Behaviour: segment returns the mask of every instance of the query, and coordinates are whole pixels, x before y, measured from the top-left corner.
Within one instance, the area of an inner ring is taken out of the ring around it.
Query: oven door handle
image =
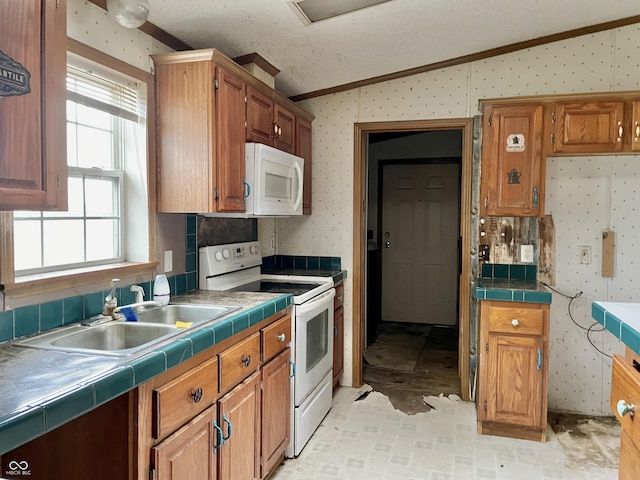
[[[296,306],[296,315],[310,311],[311,311],[317,308],[317,306],[324,302],[328,302],[335,297],[335,288],[331,288],[331,289],[304,303],[300,305]],[[329,310],[333,310],[332,305]]]

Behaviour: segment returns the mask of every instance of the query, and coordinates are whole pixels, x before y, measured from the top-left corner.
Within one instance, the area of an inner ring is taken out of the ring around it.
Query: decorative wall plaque
[[[0,97],[14,96],[18,96],[30,93],[30,72],[22,65],[0,50]]]
[[[521,152],[525,150],[525,136],[522,134],[510,134],[507,138],[506,152]]]

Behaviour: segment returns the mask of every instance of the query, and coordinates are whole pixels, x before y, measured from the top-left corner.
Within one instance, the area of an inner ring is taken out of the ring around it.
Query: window
[[[129,77],[124,74],[70,53],[68,57],[67,80],[67,162],[69,168],[68,187],[68,212],[41,212],[15,211],[13,217],[14,257],[14,269],[16,277],[84,267],[115,264],[126,261],[146,262],[149,258],[148,245],[147,159],[146,144],[146,82]]]

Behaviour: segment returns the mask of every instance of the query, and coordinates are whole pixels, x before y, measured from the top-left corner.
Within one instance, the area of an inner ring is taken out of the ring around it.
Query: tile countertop
[[[528,280],[509,278],[495,278],[479,277],[477,281],[475,292],[476,299],[480,301],[485,300],[491,300],[517,302],[550,304],[552,301],[552,295],[542,284],[534,280]]]
[[[640,355],[640,303],[605,302],[597,301],[592,303],[592,317],[637,354]]]
[[[242,307],[241,309],[208,323],[198,325],[142,354],[129,357],[113,357],[60,352],[14,346],[15,341],[0,343],[0,383],[2,390],[0,397],[0,455],[65,423],[128,391],[211,346],[239,332],[292,305],[292,295],[241,292],[193,291],[172,298],[171,303],[217,304]]]

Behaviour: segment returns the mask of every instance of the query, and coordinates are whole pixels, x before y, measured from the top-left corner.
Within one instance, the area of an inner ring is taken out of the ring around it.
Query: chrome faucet
[[[128,305],[124,305],[114,308],[112,315],[114,319],[123,318],[124,314],[121,311],[126,308],[132,309],[136,312],[139,312],[149,307],[158,307],[162,305],[159,302],[150,300],[151,301],[145,301],[133,303]]]
[[[114,310],[117,306],[117,299],[115,295],[115,291],[118,283],[121,279],[114,278],[111,282],[112,289],[105,299],[105,302],[103,308],[102,314],[106,316],[112,316]]]

